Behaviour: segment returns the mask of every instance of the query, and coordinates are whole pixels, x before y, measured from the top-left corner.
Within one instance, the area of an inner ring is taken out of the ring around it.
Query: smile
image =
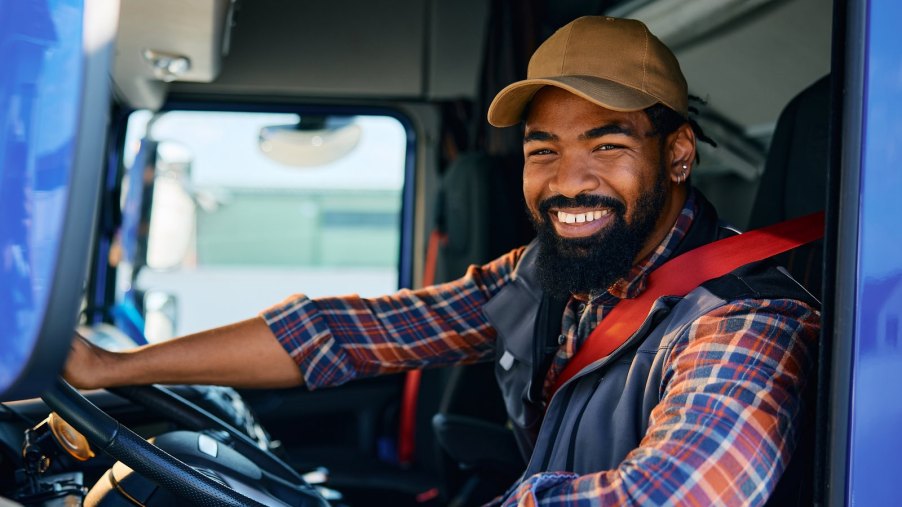
[[[557,217],[559,222],[569,224],[591,222],[601,218],[609,214],[611,210],[605,209],[603,210],[597,210],[580,213],[570,213],[563,211],[557,211]]]
[[[555,209],[549,210],[550,220],[557,234],[561,237],[570,238],[587,237],[595,234],[610,225],[615,215],[611,208],[604,208],[586,209],[588,208],[574,209],[571,208],[570,211],[564,211],[560,209]]]

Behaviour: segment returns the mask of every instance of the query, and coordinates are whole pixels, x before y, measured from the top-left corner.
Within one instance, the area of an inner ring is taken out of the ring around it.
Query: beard
[[[538,216],[528,213],[536,229],[540,248],[537,258],[537,264],[539,279],[544,291],[554,298],[565,299],[574,294],[588,294],[595,290],[604,290],[629,273],[635,259],[651,234],[662,213],[667,194],[665,168],[661,167],[653,187],[647,192],[640,195],[635,204],[635,209],[628,222],[626,218],[626,206],[614,197],[582,194],[570,199],[559,194],[540,202]],[[591,236],[580,238],[563,238],[557,234],[549,216],[549,210],[553,208],[566,209],[570,207],[607,208],[611,210],[612,219],[608,226]]]

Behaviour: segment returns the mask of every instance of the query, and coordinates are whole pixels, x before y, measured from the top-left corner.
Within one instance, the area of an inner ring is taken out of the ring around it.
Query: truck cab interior
[[[370,296],[457,278],[472,264],[484,263],[532,239],[522,196],[522,129],[495,129],[484,120],[488,104],[500,88],[523,77],[532,51],[559,27],[582,15],[640,18],[675,53],[688,80],[694,116],[717,147],[702,143],[691,181],[716,207],[723,221],[745,230],[827,209],[826,240],[783,256],[783,263],[823,304],[825,322],[807,447],[802,448],[801,504],[845,504],[849,497],[850,382],[853,339],[843,339],[842,293],[854,280],[844,263],[855,250],[843,210],[854,212],[854,153],[846,140],[863,105],[861,54],[876,2],[805,0],[456,0],[340,0],[313,3],[284,0],[0,0],[0,53],[11,68],[0,87],[0,281],[0,317],[12,323],[1,335],[0,500],[26,505],[179,505],[477,505],[503,493],[524,469],[488,364],[382,376],[327,389],[238,390],[217,386],[141,386],[79,393],[57,380],[73,329],[105,348],[123,350],[251,317],[292,294]]]

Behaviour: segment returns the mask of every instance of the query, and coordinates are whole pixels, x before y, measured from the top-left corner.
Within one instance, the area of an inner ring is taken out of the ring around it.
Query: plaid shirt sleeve
[[[504,505],[585,506],[589,505],[762,505],[772,492],[793,451],[800,422],[801,392],[813,368],[820,313],[795,300],[746,300],[723,307],[696,320],[675,339],[673,349],[664,367],[660,402],[652,411],[647,432],[639,447],[630,452],[616,469],[580,476],[571,473],[550,471],[527,478],[504,501]]]
[[[464,277],[456,281],[414,291],[404,290],[390,296],[368,299],[352,296],[310,299],[302,295],[293,296],[280,304],[265,310],[261,315],[280,343],[299,366],[306,384],[310,389],[341,384],[353,379],[426,367],[471,363],[491,359],[494,350],[495,332],[482,313],[482,306],[508,282],[523,249],[518,249],[482,267],[471,266]]]

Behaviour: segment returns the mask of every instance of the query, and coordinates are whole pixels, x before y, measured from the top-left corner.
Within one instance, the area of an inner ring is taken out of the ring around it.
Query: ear
[[[696,159],[696,138],[694,132],[688,123],[685,123],[666,138],[664,153],[665,161],[669,174],[671,180],[678,185],[687,181],[692,170],[693,165]]]

